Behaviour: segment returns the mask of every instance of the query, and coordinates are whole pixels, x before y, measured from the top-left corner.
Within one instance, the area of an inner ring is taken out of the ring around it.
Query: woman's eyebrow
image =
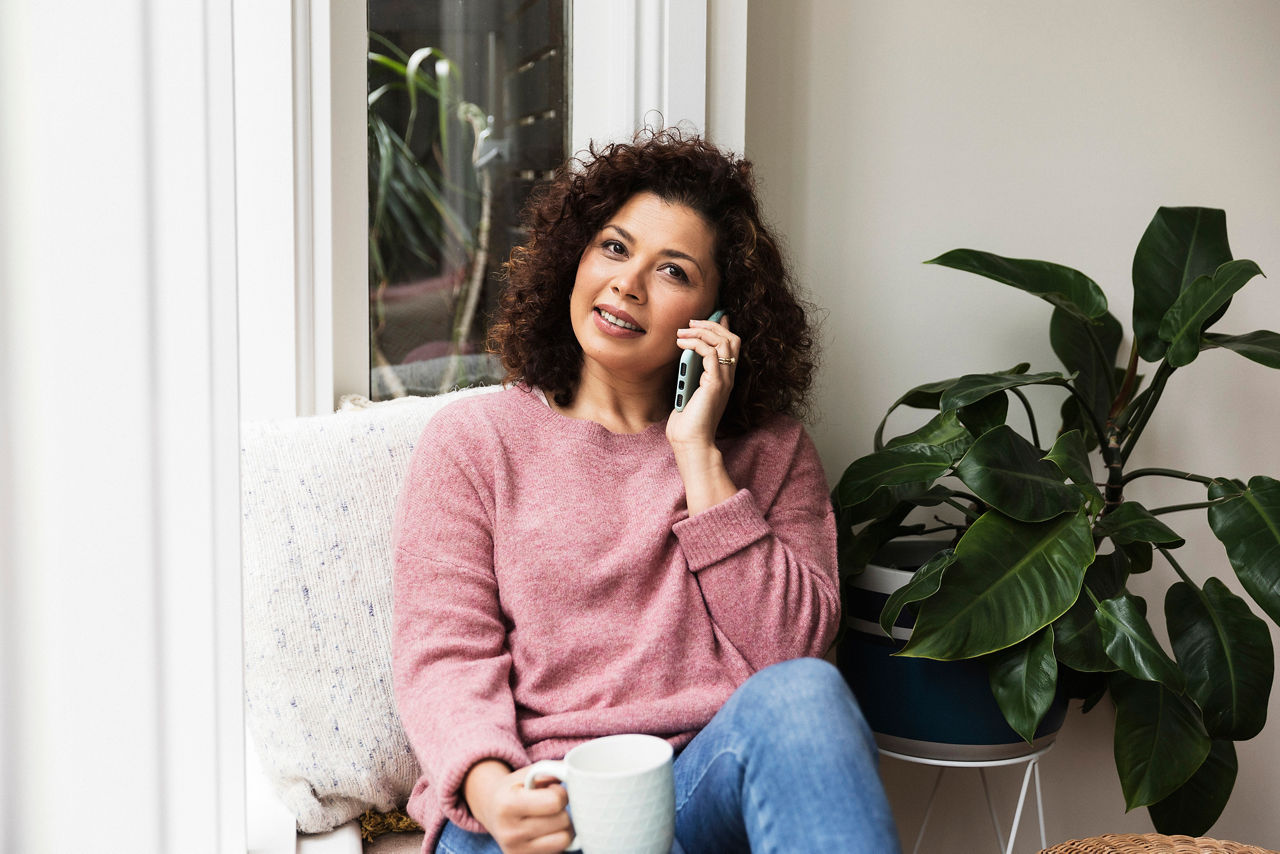
[[[698,270],[701,276],[706,276],[705,272],[696,258],[689,254],[675,249],[666,248],[660,251],[660,254],[666,257],[686,260],[695,266]],[[611,229],[619,234],[622,238],[630,243],[636,243],[633,237],[630,233],[620,226],[610,223],[603,228],[607,229]]]

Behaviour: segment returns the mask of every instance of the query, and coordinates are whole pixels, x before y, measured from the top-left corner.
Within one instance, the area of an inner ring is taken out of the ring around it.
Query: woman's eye
[[[675,264],[667,264],[661,269],[669,275],[682,281],[688,278],[684,270],[679,266]]]
[[[608,239],[601,244],[604,250],[612,254],[625,255],[625,247],[618,240]]]

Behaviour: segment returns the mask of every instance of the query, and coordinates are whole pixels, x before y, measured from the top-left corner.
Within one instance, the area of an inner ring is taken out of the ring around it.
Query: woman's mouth
[[[627,337],[644,334],[644,329],[630,319],[619,316],[597,305],[593,310],[597,326],[610,335]]]

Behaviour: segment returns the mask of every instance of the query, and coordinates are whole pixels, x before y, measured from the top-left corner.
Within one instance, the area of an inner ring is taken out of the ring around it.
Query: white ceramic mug
[[[673,840],[675,803],[672,748],[664,739],[642,734],[622,734],[594,739],[570,750],[563,761],[547,760],[536,762],[528,768],[525,780],[526,787],[533,787],[535,778],[545,776],[557,778],[565,784],[576,837],[568,850],[580,850],[588,854],[670,854]]]

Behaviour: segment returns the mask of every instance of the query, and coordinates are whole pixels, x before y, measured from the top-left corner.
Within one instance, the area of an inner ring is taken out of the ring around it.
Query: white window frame
[[[229,0],[124,0],[116,3],[19,1],[6,6],[0,37],[0,113],[22,119],[0,124],[0,386],[5,402],[0,419],[0,774],[0,849],[25,852],[126,851],[142,854],[232,854],[245,851],[240,576],[231,6]],[[42,47],[52,32],[66,61],[52,62]]]
[[[240,278],[246,296],[240,307],[242,401],[247,418],[331,413],[343,394],[368,394],[367,195],[365,109],[365,6],[352,0],[234,1],[237,45]],[[625,138],[645,123],[686,124],[735,152],[744,150],[747,0],[586,0],[571,4],[571,82],[570,137],[575,152],[590,142]]]

